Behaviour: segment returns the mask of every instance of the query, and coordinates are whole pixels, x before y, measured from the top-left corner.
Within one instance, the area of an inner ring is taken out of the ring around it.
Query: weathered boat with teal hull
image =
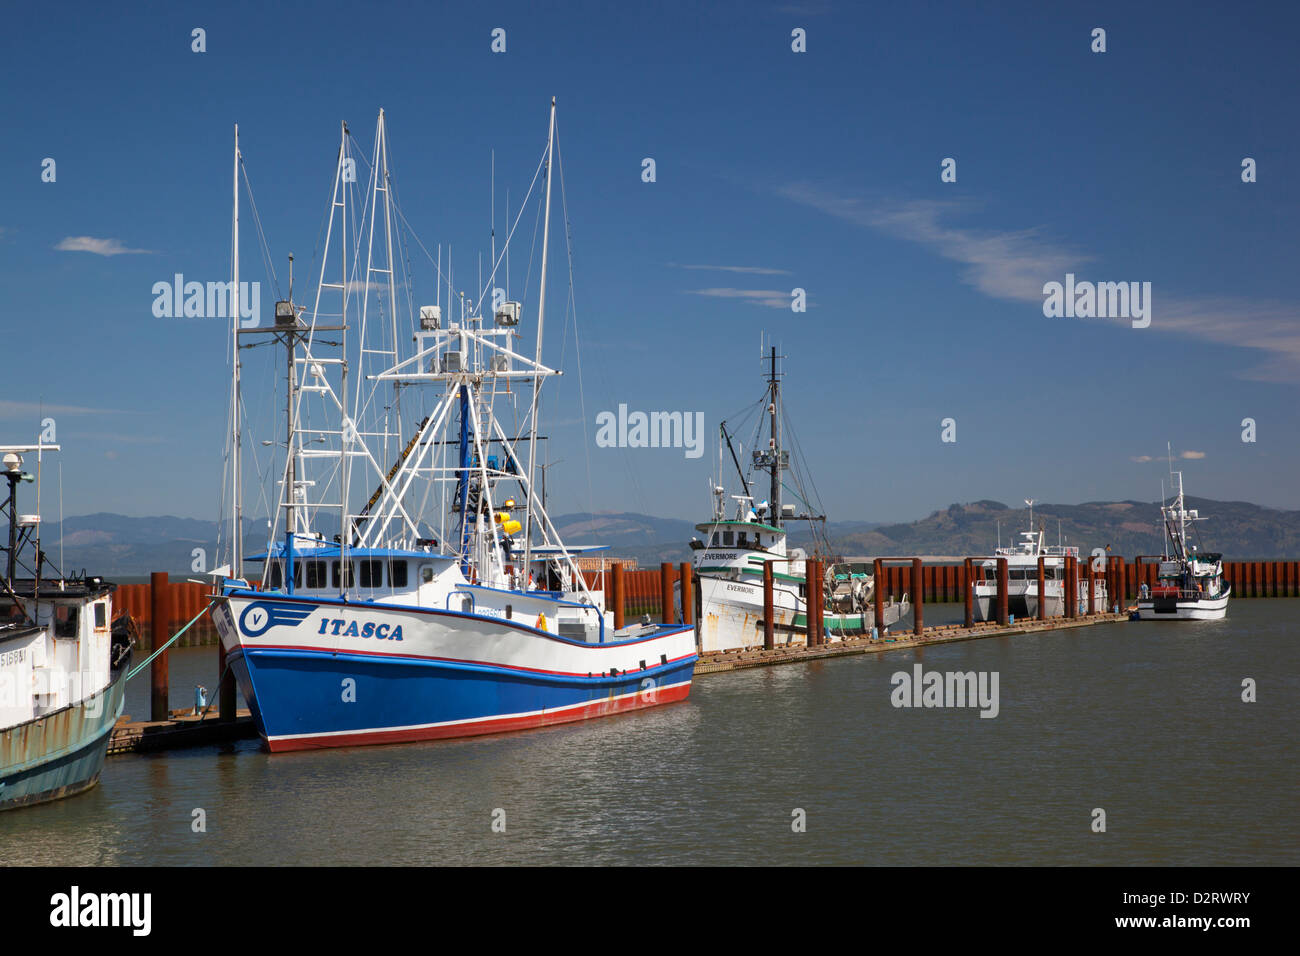
[[[129,620],[113,621],[112,604],[115,585],[96,577],[73,577],[47,572],[48,562],[39,545],[39,515],[19,515],[16,508],[18,485],[35,477],[23,472],[21,452],[58,450],[56,445],[0,446],[9,489],[5,510],[8,522],[5,575],[0,581],[0,811],[75,795],[96,785],[102,770],[112,730],[121,713],[133,642]],[[34,558],[30,569],[21,558],[25,548]]]

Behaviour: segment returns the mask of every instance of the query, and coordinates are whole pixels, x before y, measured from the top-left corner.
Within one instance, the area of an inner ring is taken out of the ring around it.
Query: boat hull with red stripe
[[[476,736],[590,719],[683,700],[688,696],[696,655],[693,629],[688,626],[649,626],[602,643],[579,642],[529,625],[484,614],[327,599],[234,589],[227,592],[213,611],[232,668],[268,748],[273,752]]]

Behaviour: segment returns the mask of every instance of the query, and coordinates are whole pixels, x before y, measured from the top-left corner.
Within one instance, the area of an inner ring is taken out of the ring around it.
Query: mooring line
[[[215,596],[202,610],[164,644],[156,650],[147,658],[127,674],[128,682],[135,677],[157,657],[161,654],[205,614],[207,613],[216,601]]]

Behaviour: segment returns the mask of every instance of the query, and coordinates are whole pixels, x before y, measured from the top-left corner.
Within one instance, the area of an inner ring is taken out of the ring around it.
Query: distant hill
[[[832,525],[830,532],[834,546],[844,555],[934,555],[961,556],[991,553],[1000,538],[1004,546],[1011,543],[1029,526],[1026,508],[1011,509],[999,502],[986,500],[963,504],[954,504],[915,522],[883,525],[862,532]],[[1078,505],[1035,504],[1034,526],[1043,528],[1048,543],[1057,544],[1058,532],[1064,543],[1088,550],[1109,545],[1113,553],[1128,556],[1162,551],[1162,527],[1159,504],[1123,500],[1119,502],[1091,502]],[[1280,511],[1242,502],[1225,502],[1188,496],[1187,504],[1210,519],[1196,525],[1191,541],[1207,551],[1220,551],[1230,560],[1300,558],[1300,511]]]
[[[216,561],[217,523],[169,516],[138,518],[102,513],[65,518],[63,545],[65,568],[110,576],[136,576],[159,570],[192,576],[193,549],[205,548],[208,568]],[[988,500],[952,505],[915,522],[888,524],[860,521],[828,523],[832,546],[843,556],[960,556],[990,554],[997,544],[1000,530],[1003,545],[1011,543],[1027,525],[1026,509]],[[1123,501],[1073,505],[1035,504],[1034,523],[1043,527],[1049,543],[1057,543],[1058,525],[1065,543],[1087,549],[1109,545],[1114,553],[1129,556],[1159,551],[1161,529],[1158,503]],[[1188,504],[1211,519],[1198,526],[1205,550],[1222,552],[1228,560],[1300,559],[1300,512],[1266,508],[1244,502],[1226,502],[1188,497]],[[605,544],[610,556],[634,558],[644,567],[687,560],[695,522],[626,512],[559,515],[552,520],[569,545]],[[264,547],[264,525],[251,518],[245,524],[246,553],[256,553]],[[58,562],[59,524],[45,523],[41,538],[46,555]],[[812,542],[808,530],[796,526],[790,531],[793,544],[806,547]]]

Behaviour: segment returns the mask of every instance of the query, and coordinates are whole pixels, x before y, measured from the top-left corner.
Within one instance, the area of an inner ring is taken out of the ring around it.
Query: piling
[[[887,586],[885,579],[883,559],[876,558],[874,562],[874,621],[877,634],[882,636],[885,630],[884,617],[884,597]]]
[[[817,560],[810,557],[805,560],[806,634],[806,645],[810,647],[815,646],[817,642],[815,609],[817,602]]]
[[[1004,557],[999,557],[997,561],[997,620],[999,624],[1005,626],[1009,621],[1009,571],[1008,560]]]
[[[614,624],[616,630],[622,629],[624,625],[625,606],[624,591],[624,568],[622,562],[615,562],[612,569],[611,580],[613,595]]]
[[[773,650],[775,646],[774,632],[775,628],[773,591],[774,585],[772,561],[764,561],[763,574],[763,600],[764,646],[765,650]]]
[[[1089,616],[1095,615],[1097,611],[1096,603],[1097,577],[1097,571],[1094,565],[1094,561],[1090,558],[1087,563],[1088,565],[1088,612]]]
[[[218,716],[220,722],[227,723],[235,720],[236,706],[235,682],[232,674],[227,673],[227,653],[224,643],[218,641]]]
[[[671,562],[662,562],[660,569],[660,586],[662,615],[663,623],[670,625],[676,623],[674,609],[672,600],[673,566]]]
[[[695,623],[694,615],[693,570],[691,562],[682,562],[680,566],[682,624],[692,625]]]
[[[921,558],[913,558],[912,566],[914,634],[920,636],[923,632],[923,597],[924,593],[923,570],[923,564]]]
[[[815,615],[816,623],[816,642],[819,647],[826,643],[824,619],[824,584],[825,562],[821,559],[816,559],[815,564],[816,601],[812,610]]]
[[[1041,555],[1037,560],[1037,598],[1038,604],[1037,615],[1038,621],[1045,621],[1047,617],[1046,604],[1045,571],[1045,559]]]
[[[966,558],[964,562],[964,574],[963,578],[964,588],[965,617],[964,626],[970,629],[974,624],[974,593],[973,562],[971,558]]]
[[[155,651],[165,643],[168,637],[167,617],[168,611],[168,572],[152,572],[151,577],[151,651]],[[168,653],[164,651],[151,662],[151,720],[166,721],[168,717]]]

